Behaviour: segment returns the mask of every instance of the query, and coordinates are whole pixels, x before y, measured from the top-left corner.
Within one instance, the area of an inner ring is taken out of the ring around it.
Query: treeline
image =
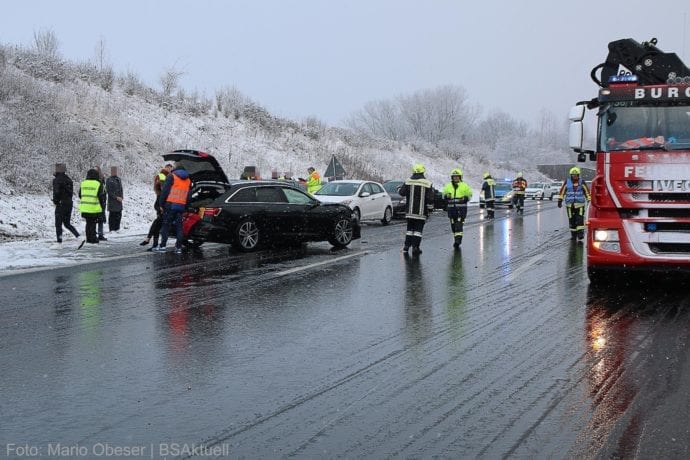
[[[248,164],[257,164],[265,172],[275,167],[300,173],[305,164],[326,164],[334,153],[352,177],[382,180],[388,173],[380,158],[407,150],[429,159],[442,157],[461,162],[471,159],[490,168],[497,164],[503,169],[521,169],[525,163],[549,163],[568,157],[566,119],[541,111],[539,127],[535,128],[500,111],[484,115],[481,106],[470,104],[466,90],[457,86],[443,86],[385,100],[373,101],[351,115],[343,127],[329,127],[315,116],[296,121],[274,116],[233,86],[222,87],[211,97],[184,89],[180,83],[184,73],[173,67],[164,70],[159,77],[160,89],[149,87],[132,70],[118,75],[107,60],[105,42],[96,43],[94,58],[81,62],[71,62],[60,58],[58,38],[49,30],[34,33],[34,43],[29,47],[0,45],[0,178],[17,189],[44,192],[55,162],[67,162],[70,168],[82,172],[95,164],[123,166],[121,176],[148,182],[152,162],[160,162],[160,153],[178,148],[205,148],[219,158],[222,165],[232,171]]]

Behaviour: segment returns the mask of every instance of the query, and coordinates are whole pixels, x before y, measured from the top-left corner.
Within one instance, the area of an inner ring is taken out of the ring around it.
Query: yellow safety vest
[[[98,191],[101,184],[99,180],[88,179],[81,182],[80,187],[81,192],[80,207],[80,212],[88,214],[100,214],[102,210],[98,195]]]

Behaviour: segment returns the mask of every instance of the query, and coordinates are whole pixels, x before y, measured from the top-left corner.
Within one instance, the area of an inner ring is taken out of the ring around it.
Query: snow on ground
[[[56,239],[54,221],[54,208],[50,195],[0,195],[1,206],[0,211],[0,271],[22,269],[32,267],[66,265],[84,263],[108,256],[108,250],[122,244],[138,244],[145,236],[151,223],[155,217],[153,206],[155,195],[152,189],[141,185],[124,184],[125,197],[121,228],[118,232],[109,233],[107,222],[104,227],[105,236],[109,240],[98,245],[85,245],[81,250],[77,250],[78,245],[84,238],[85,222],[78,213],[78,197],[74,199],[73,216],[71,222],[80,233],[81,237],[77,239],[67,230],[63,228],[63,244],[57,244]]]

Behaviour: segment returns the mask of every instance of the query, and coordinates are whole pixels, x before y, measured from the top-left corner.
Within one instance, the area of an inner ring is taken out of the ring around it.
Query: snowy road
[[[466,226],[462,251],[454,252],[446,218],[436,213],[427,226],[420,257],[404,257],[399,253],[405,226],[364,225],[362,239],[346,251],[331,252],[327,244],[254,255],[229,254],[226,247],[214,244],[189,255],[144,255],[0,278],[3,300],[0,318],[0,383],[4,393],[0,403],[0,456],[15,457],[17,447],[34,448],[43,458],[55,453],[55,444],[84,447],[91,454],[102,445],[139,450],[141,458],[227,455],[232,458],[297,458],[622,457],[688,457],[690,446],[688,337],[690,330],[687,295],[665,287],[631,287],[622,293],[590,290],[583,265],[584,247],[570,242],[564,213],[551,202],[531,202],[523,218],[501,209],[495,222],[480,221],[475,207]]]

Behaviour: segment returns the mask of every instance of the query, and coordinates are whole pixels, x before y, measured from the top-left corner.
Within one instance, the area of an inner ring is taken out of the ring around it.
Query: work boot
[[[417,254],[421,254],[422,252],[421,248],[417,246],[414,246],[412,249],[412,253],[416,255]]]
[[[409,249],[409,246],[405,245],[404,247],[403,245],[402,252],[404,253],[408,253]]]

